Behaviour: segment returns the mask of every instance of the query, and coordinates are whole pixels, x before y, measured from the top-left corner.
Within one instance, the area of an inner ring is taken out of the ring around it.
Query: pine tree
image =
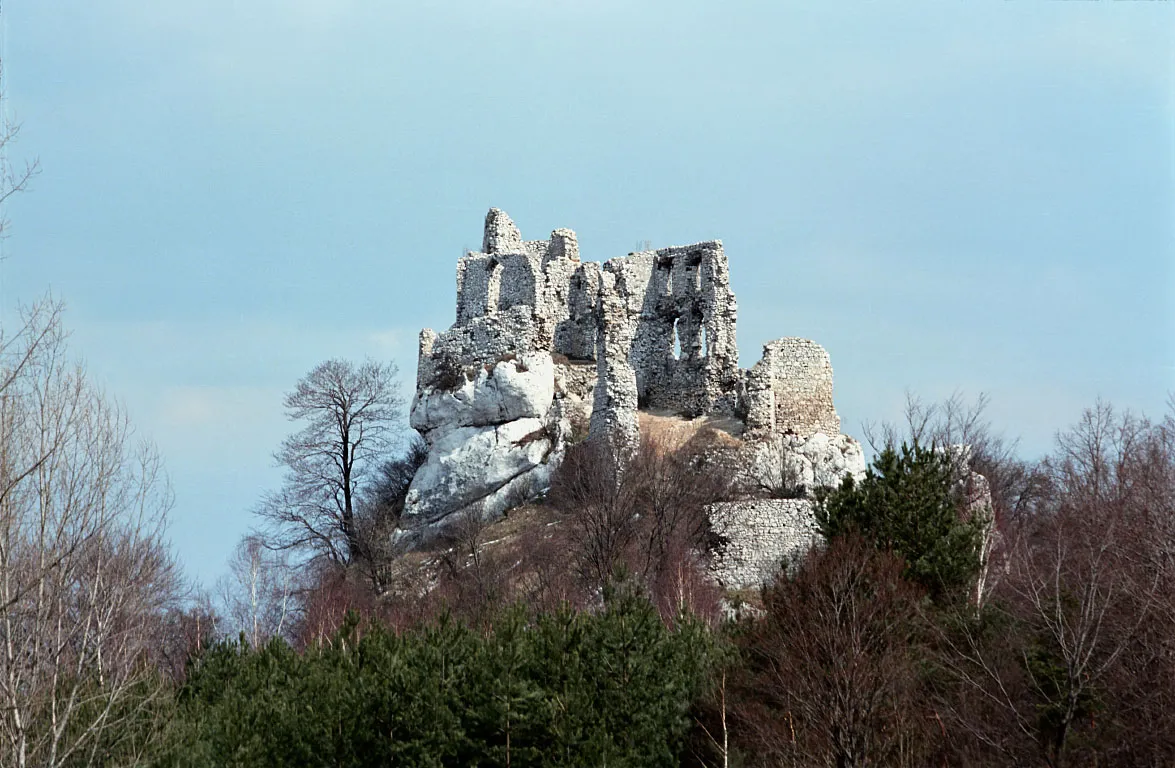
[[[953,467],[948,453],[915,445],[902,444],[900,452],[888,447],[879,454],[859,484],[848,476],[840,487],[818,499],[816,514],[822,533],[829,539],[855,532],[881,550],[895,553],[906,561],[905,577],[925,587],[936,601],[947,599],[972,583],[980,568],[980,547],[986,521],[975,518],[963,519],[957,494],[953,492]]]

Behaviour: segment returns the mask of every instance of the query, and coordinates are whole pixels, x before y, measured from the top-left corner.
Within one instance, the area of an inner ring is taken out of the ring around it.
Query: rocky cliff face
[[[582,262],[574,232],[556,229],[548,240],[525,241],[506,213],[493,208],[486,217],[482,251],[460,258],[457,269],[457,321],[441,335],[427,328],[421,333],[416,393],[410,421],[429,444],[429,458],[412,481],[404,514],[406,524],[419,530],[435,529],[467,510],[492,518],[528,496],[545,489],[568,444],[587,428],[593,437],[611,442],[619,457],[639,439],[639,410],[686,417],[726,417],[739,440],[716,460],[728,461],[748,494],[773,485],[813,487],[836,484],[845,474],[862,475],[866,466],[859,443],[840,433],[840,421],[832,403],[832,370],[827,353],[812,341],[787,337],[765,345],[763,357],[749,370],[739,369],[736,337],[737,303],[730,285],[727,259],[720,240],[635,253],[601,263]],[[810,518],[811,507],[801,500],[787,506],[786,520]],[[748,506],[745,515],[758,519],[771,514]],[[739,508],[726,506],[723,519],[737,519]]]
[[[432,524],[457,511],[478,505],[480,513],[490,517],[508,508],[521,494],[524,499],[531,489],[547,484],[554,465],[552,457],[561,453],[568,426],[555,407],[554,365],[549,353],[527,352],[513,357],[456,368],[419,386],[411,412],[411,424],[429,443],[428,459],[415,475],[406,501],[409,512],[419,523]]]

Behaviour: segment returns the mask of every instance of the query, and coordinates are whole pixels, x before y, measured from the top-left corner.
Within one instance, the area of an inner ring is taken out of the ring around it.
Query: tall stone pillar
[[[590,425],[590,438],[606,441],[618,463],[623,464],[635,451],[639,442],[638,393],[635,372],[629,359],[635,333],[635,319],[629,315],[624,298],[617,293],[614,274],[604,271],[601,275],[601,286],[597,316],[597,379]]]

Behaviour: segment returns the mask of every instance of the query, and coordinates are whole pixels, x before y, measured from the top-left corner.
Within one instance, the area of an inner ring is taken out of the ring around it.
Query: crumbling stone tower
[[[429,460],[412,481],[404,517],[425,526],[441,523],[453,513],[475,507],[487,517],[503,511],[523,495],[543,489],[570,440],[582,436],[582,424],[590,424],[590,434],[619,448],[636,445],[640,411],[687,418],[724,417],[755,451],[769,445],[802,457],[805,446],[821,455],[798,459],[814,480],[858,464],[840,428],[832,400],[832,371],[826,351],[809,340],[786,338],[765,345],[763,359],[749,371],[739,369],[736,336],[737,304],[730,286],[728,264],[720,240],[640,252],[598,263],[581,261],[574,231],[557,228],[547,240],[525,241],[506,213],[492,208],[486,216],[482,250],[460,258],[457,269],[457,319],[447,332],[421,331],[417,386],[410,422],[430,444]],[[757,459],[739,463],[754,468]]]

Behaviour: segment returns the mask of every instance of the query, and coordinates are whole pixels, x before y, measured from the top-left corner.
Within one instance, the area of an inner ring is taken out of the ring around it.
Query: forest
[[[676,443],[647,432],[619,478],[602,470],[601,446],[588,439],[572,447],[547,493],[523,499],[499,522],[471,514],[430,546],[414,546],[397,533],[408,481],[421,460],[420,444],[397,442],[393,421],[402,414],[391,366],[330,361],[312,370],[286,397],[287,413],[305,426],[277,448],[287,482],[259,503],[257,532],[240,543],[229,576],[212,590],[197,590],[185,581],[165,536],[171,498],[159,453],[137,439],[124,408],[100,391],[70,355],[59,302],[46,300],[27,308],[0,350],[0,764],[15,766],[589,766],[1162,766],[1175,760],[1175,403],[1158,420],[1095,402],[1058,434],[1049,455],[1029,461],[986,420],[984,398],[927,404],[911,397],[904,422],[870,429],[874,458],[863,480],[816,492],[821,542],[759,589],[726,594],[706,576],[705,555],[714,538],[705,510],[732,492],[699,439]],[[961,487],[958,444],[991,489],[991,515],[976,514]],[[337,439],[330,424],[351,428],[333,475],[316,462]],[[779,497],[804,491],[783,482],[763,492]]]
[[[0,2],[0,768],[527,768],[1175,768],[1175,2],[884,3],[256,0]]]

